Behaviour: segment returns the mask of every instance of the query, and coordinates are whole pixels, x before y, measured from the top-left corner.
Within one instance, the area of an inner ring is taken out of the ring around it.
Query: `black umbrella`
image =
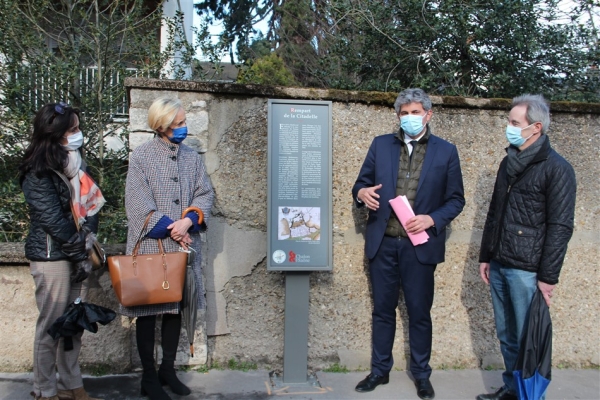
[[[533,298],[529,311],[529,317],[524,330],[523,336],[521,341],[519,353],[513,373],[517,389],[519,400],[539,400],[544,394],[550,383],[551,375],[552,331],[552,324],[548,307],[541,291],[538,289]]]
[[[188,247],[188,258],[185,281],[182,298],[181,306],[182,318],[185,324],[187,334],[190,345],[190,351],[192,358],[194,355],[194,349],[193,345],[197,320],[198,299],[197,301],[198,292],[194,275],[193,266],[196,255],[196,251],[192,247]]]
[[[198,300],[198,291],[194,274],[193,267],[196,257],[196,251],[190,246],[186,246],[188,250],[180,249],[187,252],[188,256],[185,281],[182,297],[181,306],[182,318],[185,324],[188,338],[190,345],[190,351],[192,358],[194,355],[194,349],[193,345],[197,320]],[[203,231],[207,228],[204,219],[204,215],[201,209],[195,206],[191,206],[183,210],[181,217],[183,218],[190,212],[195,212],[198,217],[198,223]]]
[[[82,302],[81,298],[77,298],[74,302],[68,305],[63,315],[57,319],[47,332],[56,340],[64,336],[64,350],[68,351],[73,349],[72,337],[83,331],[84,329],[96,334],[98,330],[98,322],[105,325],[112,321],[116,317],[116,313],[112,310],[98,305]]]

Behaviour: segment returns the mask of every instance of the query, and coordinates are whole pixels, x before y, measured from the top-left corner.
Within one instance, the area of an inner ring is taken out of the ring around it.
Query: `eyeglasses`
[[[65,114],[67,108],[71,108],[70,107],[67,103],[61,101],[54,106],[54,112],[53,116],[49,119],[49,124],[52,124],[54,119],[58,114],[63,115]]]

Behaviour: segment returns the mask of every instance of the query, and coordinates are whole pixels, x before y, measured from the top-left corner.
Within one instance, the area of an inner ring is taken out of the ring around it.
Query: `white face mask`
[[[71,151],[79,149],[83,144],[83,136],[81,131],[80,131],[66,137],[66,138],[68,142],[64,147],[68,150],[72,150]]]

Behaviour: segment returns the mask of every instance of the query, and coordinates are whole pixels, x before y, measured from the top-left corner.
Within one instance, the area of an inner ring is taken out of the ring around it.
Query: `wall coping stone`
[[[220,83],[196,81],[164,80],[156,79],[127,77],[124,83],[129,96],[130,89],[184,91],[202,92],[286,99],[319,100],[330,100],[336,102],[346,102],[370,104],[374,104],[392,107],[397,96],[397,92],[354,91],[331,89],[287,87],[262,85],[229,83]],[[495,110],[509,110],[512,99],[492,98],[488,99],[480,98],[470,98],[454,96],[440,96],[430,95],[433,105],[448,108],[488,109]],[[557,101],[550,104],[551,113],[600,114],[600,103],[592,103]]]
[[[27,265],[29,264],[29,260],[25,258],[24,246],[25,242],[4,242],[0,244],[0,267],[4,266]],[[126,244],[102,244],[102,245],[108,258],[108,256],[125,254]]]

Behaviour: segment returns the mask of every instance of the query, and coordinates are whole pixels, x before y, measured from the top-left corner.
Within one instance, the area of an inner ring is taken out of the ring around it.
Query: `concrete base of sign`
[[[323,388],[315,375],[307,375],[305,382],[297,382],[293,383],[285,382],[283,376],[271,371],[269,374],[271,385],[274,389],[274,391],[280,392],[285,389],[288,394],[298,394],[298,389],[302,389],[299,391],[305,392],[309,389],[314,389],[310,392],[320,393]]]

